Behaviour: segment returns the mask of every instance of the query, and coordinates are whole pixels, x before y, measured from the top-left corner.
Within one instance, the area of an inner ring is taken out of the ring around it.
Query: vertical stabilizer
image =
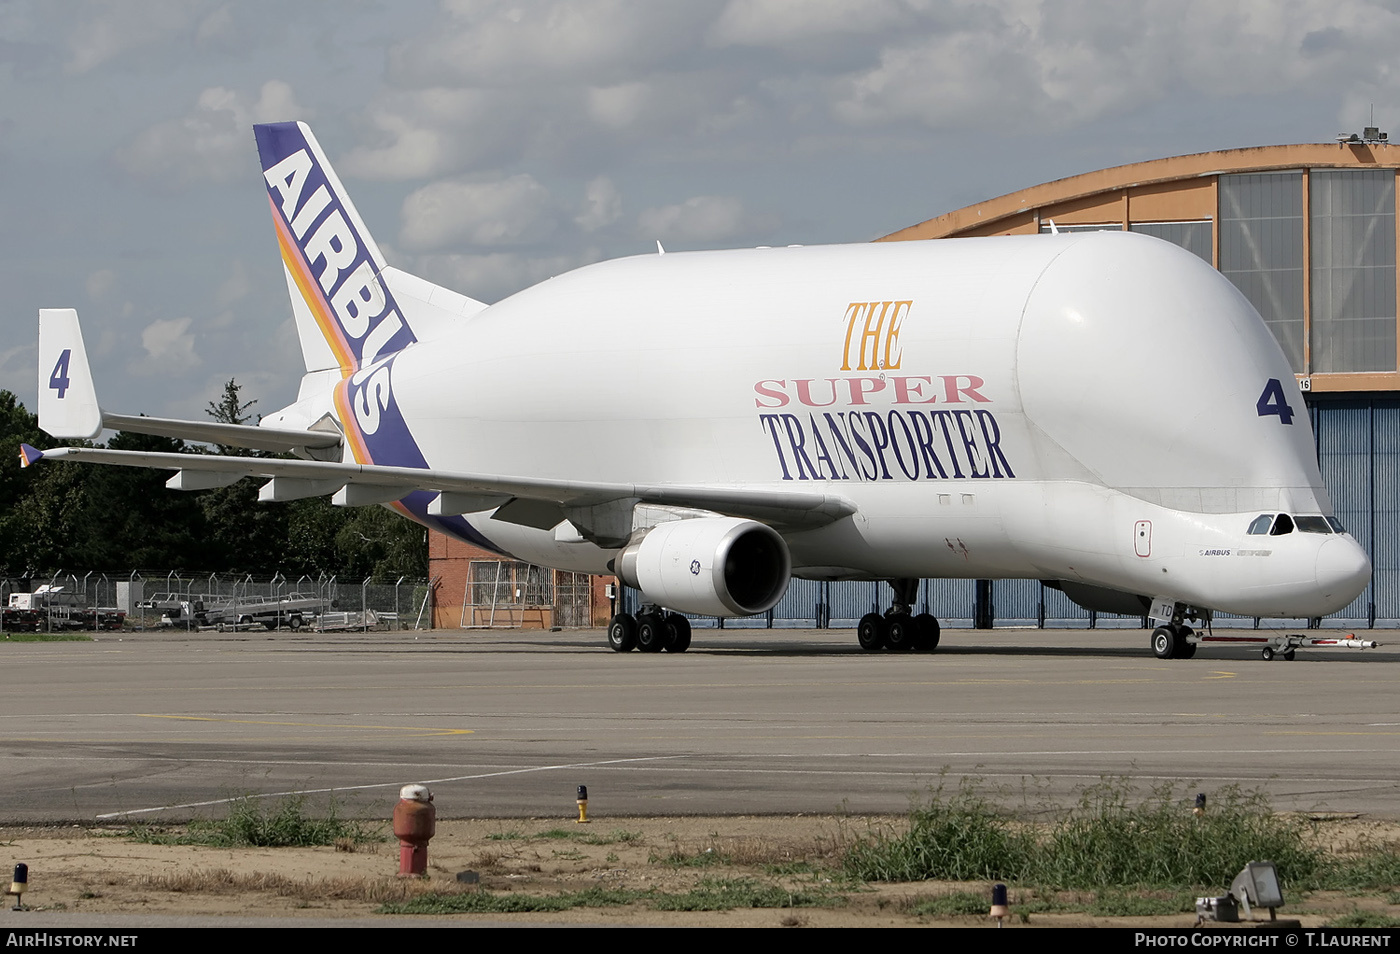
[[[307,371],[337,369],[346,377],[417,340],[382,275],[386,262],[309,128],[304,123],[279,123],[253,126]]]
[[[39,314],[39,362],[38,381],[39,427],[51,435],[61,439],[93,439],[102,431],[102,414],[96,396],[76,311],[72,309],[40,309]]]

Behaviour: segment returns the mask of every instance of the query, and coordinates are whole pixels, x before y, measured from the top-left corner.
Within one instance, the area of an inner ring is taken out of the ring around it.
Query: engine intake
[[[723,517],[700,517],[659,524],[623,550],[614,564],[621,581],[642,591],[647,600],[681,612],[720,616],[746,616],[768,611],[782,598],[791,576],[791,560],[786,543],[774,529],[752,520]]]

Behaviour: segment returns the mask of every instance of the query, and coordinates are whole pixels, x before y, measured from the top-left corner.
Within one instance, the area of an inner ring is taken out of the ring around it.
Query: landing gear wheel
[[[1295,659],[1296,653],[1294,649],[1287,649],[1281,654],[1286,661],[1292,661]]]
[[[685,652],[689,648],[691,641],[691,625],[686,617],[677,613],[670,613],[665,618],[665,623],[669,628],[671,637],[666,646],[666,650],[673,653]]]
[[[1261,652],[1263,660],[1267,662],[1272,660],[1275,655],[1275,650],[1271,647],[1264,647]]]
[[[869,651],[878,651],[886,646],[886,622],[884,617],[877,613],[869,613],[862,617],[857,628],[858,641],[862,649]]]
[[[637,647],[641,652],[650,653],[661,652],[665,647],[671,635],[663,617],[659,614],[648,613],[639,616],[637,620]]]
[[[637,646],[637,620],[629,614],[624,613],[614,616],[610,621],[607,632],[607,638],[609,646],[614,652],[629,652]]]
[[[1175,657],[1181,659],[1191,659],[1196,653],[1197,645],[1188,641],[1189,636],[1194,635],[1194,631],[1190,627],[1182,626],[1175,631]]]
[[[891,651],[912,651],[916,646],[918,635],[918,630],[913,617],[906,613],[897,613],[885,619],[886,631],[886,644]]]
[[[1175,635],[1171,629],[1165,626],[1160,626],[1153,631],[1151,639],[1152,650],[1158,659],[1171,659],[1177,656],[1176,650],[1177,644]]]
[[[916,633],[915,649],[922,651],[931,651],[936,648],[940,640],[941,628],[937,618],[926,612],[913,617]]]

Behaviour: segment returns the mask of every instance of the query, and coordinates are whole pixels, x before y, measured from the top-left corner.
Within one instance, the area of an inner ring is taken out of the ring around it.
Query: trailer
[[[212,626],[221,630],[261,626],[270,631],[285,626],[295,630],[315,621],[332,606],[333,602],[312,594],[291,593],[284,596],[251,596],[239,598],[222,598],[218,603],[202,602],[191,607],[192,614],[201,626]]]

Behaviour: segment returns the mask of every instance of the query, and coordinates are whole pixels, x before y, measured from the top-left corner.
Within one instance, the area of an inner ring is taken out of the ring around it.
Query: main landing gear
[[[862,617],[857,628],[857,638],[862,649],[869,651],[888,649],[895,651],[909,651],[913,650],[932,651],[938,645],[941,631],[937,618],[927,613],[912,615],[910,610],[917,597],[919,579],[899,579],[889,581],[894,591],[893,605],[884,614],[870,613]]]
[[[677,613],[668,613],[658,606],[644,605],[636,617],[626,613],[620,613],[612,617],[608,627],[607,636],[609,647],[616,652],[628,652],[635,648],[642,652],[655,653],[663,650],[676,653],[688,650],[691,640],[691,628],[687,617]]]

